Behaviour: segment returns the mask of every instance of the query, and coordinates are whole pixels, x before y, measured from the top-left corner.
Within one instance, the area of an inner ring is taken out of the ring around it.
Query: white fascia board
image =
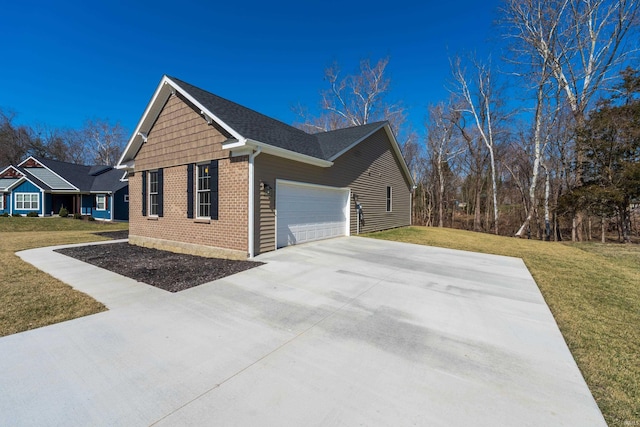
[[[233,151],[243,152],[244,153],[247,149],[252,150],[260,148],[263,153],[295,161],[320,167],[329,167],[333,165],[333,162],[302,154],[277,147],[257,141],[249,139],[245,139],[240,141],[234,141],[222,145],[222,148],[226,150],[232,150],[232,156],[234,156]]]
[[[114,167],[117,169],[121,170],[125,170],[125,174],[128,171],[133,171],[135,167],[135,162],[134,160],[130,160],[128,161],[123,163],[119,163]]]
[[[246,138],[240,141],[235,140],[231,140],[228,142],[223,142],[222,145],[222,149],[225,150],[232,150],[240,148],[246,148],[248,147]]]
[[[333,162],[295,152],[252,140],[247,140],[247,143],[261,148],[263,153],[264,153],[291,160],[315,166],[327,168],[332,166]]]
[[[48,167],[46,165],[44,162],[40,161],[32,156],[29,156],[27,159],[22,162],[19,166],[23,164],[30,159],[32,159],[39,164],[45,168],[53,174],[65,182],[76,190],[62,190],[65,191],[80,191],[78,188],[63,177]],[[46,184],[51,187],[51,185],[45,182],[45,184]],[[42,180],[36,176],[38,179],[44,182],[44,180]],[[29,168],[24,168],[28,171]]]

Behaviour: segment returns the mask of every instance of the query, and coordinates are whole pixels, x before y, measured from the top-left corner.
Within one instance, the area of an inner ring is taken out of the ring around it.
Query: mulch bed
[[[264,264],[259,262],[247,261],[237,261],[188,255],[131,245],[124,243],[102,244],[60,249],[57,252],[80,260],[170,292],[177,292],[222,278]],[[121,237],[114,233],[128,233],[124,232],[108,232],[108,236],[116,239],[127,238],[128,234]]]

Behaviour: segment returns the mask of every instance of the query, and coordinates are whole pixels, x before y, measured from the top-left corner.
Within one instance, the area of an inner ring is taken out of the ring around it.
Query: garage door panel
[[[282,182],[278,181],[276,195],[277,227],[277,246],[281,247],[293,244],[340,236],[347,234],[349,194],[349,190],[329,187],[316,186],[299,183]]]

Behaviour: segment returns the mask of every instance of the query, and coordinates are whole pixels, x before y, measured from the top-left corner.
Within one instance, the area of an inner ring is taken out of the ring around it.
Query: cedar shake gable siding
[[[359,231],[363,233],[409,225],[412,183],[408,182],[385,130],[380,129],[336,159],[332,167],[324,168],[305,164],[265,154],[257,156],[255,162],[255,254],[264,253],[275,249],[276,241],[275,219],[276,179],[295,181],[351,189],[350,206],[350,234],[355,235],[357,231],[357,215],[353,198],[354,194],[358,196],[358,201],[363,207],[365,224]],[[391,185],[393,194],[391,212],[386,211],[386,187]],[[264,190],[264,183],[274,189],[272,196],[267,196]]]
[[[130,195],[130,242],[136,244],[212,256],[224,256],[234,258],[245,258],[248,251],[248,156],[231,158],[229,151],[222,149],[222,142],[229,138],[218,127],[212,126],[187,102],[178,95],[171,95],[148,133],[147,140],[140,148],[135,157],[135,171],[129,177]],[[206,163],[218,159],[219,211],[218,219],[204,220],[188,217],[187,178],[188,165]],[[142,175],[161,168],[163,172],[162,216],[151,217],[147,205],[146,216],[142,216]]]

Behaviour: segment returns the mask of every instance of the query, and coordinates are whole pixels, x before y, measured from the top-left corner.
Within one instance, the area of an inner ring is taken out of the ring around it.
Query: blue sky
[[[0,68],[1,93],[0,108],[17,112],[16,123],[66,128],[81,127],[87,118],[100,118],[119,123],[132,133],[163,74],[171,75],[287,123],[296,119],[290,108],[297,103],[317,108],[320,90],[325,89],[323,70],[334,61],[339,62],[345,72],[356,72],[360,59],[369,58],[374,62],[389,55],[388,75],[392,83],[391,98],[400,100],[407,106],[410,122],[421,132],[427,104],[447,98],[445,86],[450,73],[448,57],[475,51],[480,58],[488,55],[495,37],[493,26],[500,0],[360,2],[330,1],[317,2],[291,1],[280,2],[142,1],[113,1],[101,2],[73,1],[12,1],[4,5],[0,19],[0,36],[3,41],[3,64]]]

